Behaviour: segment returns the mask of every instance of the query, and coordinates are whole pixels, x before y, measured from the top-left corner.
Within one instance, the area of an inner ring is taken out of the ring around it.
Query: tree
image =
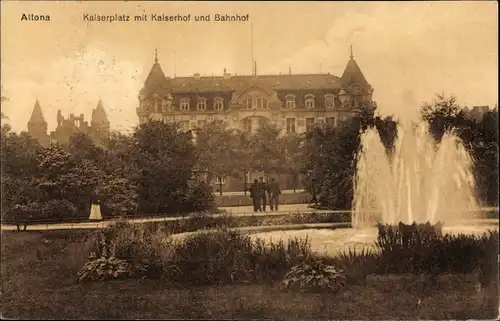
[[[227,124],[218,121],[214,121],[207,124],[197,131],[196,138],[196,143],[199,159],[199,168],[205,170],[209,175],[209,181],[214,176],[219,177],[219,191],[222,196],[222,179],[227,176],[236,177],[241,177],[241,172],[237,163],[240,158],[238,154],[238,137],[236,131],[228,128]]]
[[[193,180],[195,168],[197,164],[197,156],[196,149],[193,143],[191,134],[181,131],[179,124],[154,121],[149,121],[138,126],[133,136],[135,146],[130,155],[131,159],[136,163],[136,167],[141,169],[142,173],[135,183],[138,185],[139,210],[145,213],[169,213],[183,210],[189,207],[189,203],[193,201],[185,198],[190,194],[189,187],[189,181]]]
[[[446,131],[454,131],[460,138],[469,152],[472,156],[474,160],[474,173],[477,189],[477,193],[480,200],[485,203],[493,205],[498,204],[498,110],[488,111],[480,122],[470,119],[456,102],[455,96],[447,97],[441,94],[431,103],[425,103],[422,107],[422,115],[423,119],[429,122],[429,130],[438,143]]]
[[[280,143],[284,157],[284,162],[282,165],[284,172],[290,174],[294,180],[293,185],[294,193],[297,186],[298,178],[301,173],[307,173],[307,171],[303,171],[304,155],[304,136],[299,134],[294,133],[290,133],[280,138]]]
[[[446,97],[444,94],[436,94],[436,97],[432,103],[424,103],[421,109],[421,115],[423,119],[429,123],[429,128],[430,132],[438,142],[440,141],[445,132],[453,128],[457,117],[459,114],[461,109],[459,105],[457,104],[455,96]]]
[[[263,123],[255,133],[250,136],[250,148],[253,154],[251,165],[252,169],[262,171],[267,174],[274,172],[280,173],[284,171],[283,165],[285,162],[285,156],[283,152],[282,143],[280,139],[281,130],[276,125],[267,123]]]

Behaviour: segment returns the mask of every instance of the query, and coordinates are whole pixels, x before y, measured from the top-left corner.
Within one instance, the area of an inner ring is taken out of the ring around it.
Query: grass
[[[138,279],[90,283],[75,283],[75,275],[85,263],[92,244],[89,231],[44,231],[27,233],[2,232],[2,280],[1,309],[3,318],[50,319],[139,319],[196,318],[211,319],[230,318],[261,319],[265,318],[282,319],[441,319],[492,319],[498,315],[497,288],[485,290],[486,297],[477,297],[474,279],[463,275],[453,275],[442,278],[438,284],[422,287],[395,278],[385,278],[365,284],[351,285],[338,294],[321,294],[286,291],[276,284],[240,284],[197,286],[178,286],[167,280]]]

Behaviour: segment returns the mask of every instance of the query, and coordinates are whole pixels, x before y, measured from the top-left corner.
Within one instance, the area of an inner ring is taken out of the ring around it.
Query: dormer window
[[[183,111],[189,111],[190,107],[189,102],[189,98],[181,98],[180,103],[180,110]]]
[[[325,107],[328,108],[334,108],[335,104],[335,98],[333,94],[326,94],[325,97]]]
[[[309,109],[314,108],[315,106],[315,96],[310,94],[305,96],[305,107]]]
[[[214,100],[214,110],[218,111],[222,111],[224,107],[223,102],[223,98],[219,97],[216,97]]]
[[[288,95],[285,97],[286,101],[286,108],[289,109],[295,109],[296,107],[295,96],[293,95]]]
[[[197,99],[197,110],[200,111],[205,111],[207,107],[206,98],[201,97]]]

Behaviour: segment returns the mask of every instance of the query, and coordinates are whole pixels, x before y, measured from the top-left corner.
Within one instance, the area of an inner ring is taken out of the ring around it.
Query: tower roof
[[[352,49],[351,45],[351,51],[350,58],[344,71],[341,78],[342,82],[346,85],[351,85],[349,84],[357,83],[368,89],[368,88],[372,88],[371,87],[364,76],[359,66],[355,60],[353,54]]]
[[[92,113],[91,124],[93,126],[97,125],[98,126],[105,126],[105,127],[109,126],[109,122],[107,118],[106,112],[103,106],[101,99],[100,99],[98,103],[96,108],[94,109]]]
[[[141,94],[145,95],[157,92],[163,92],[165,87],[167,84],[167,80],[164,74],[158,61],[157,51],[155,49],[155,62],[152,67],[146,79],[143,89],[141,90]]]
[[[34,108],[29,121],[28,123],[46,123],[42,112],[41,107],[38,100],[36,100]]]

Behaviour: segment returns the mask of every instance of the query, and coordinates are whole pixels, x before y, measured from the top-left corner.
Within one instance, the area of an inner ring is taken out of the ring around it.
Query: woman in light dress
[[[102,218],[100,206],[100,202],[101,201],[97,200],[98,201],[92,204],[89,219],[92,220],[102,220]]]

